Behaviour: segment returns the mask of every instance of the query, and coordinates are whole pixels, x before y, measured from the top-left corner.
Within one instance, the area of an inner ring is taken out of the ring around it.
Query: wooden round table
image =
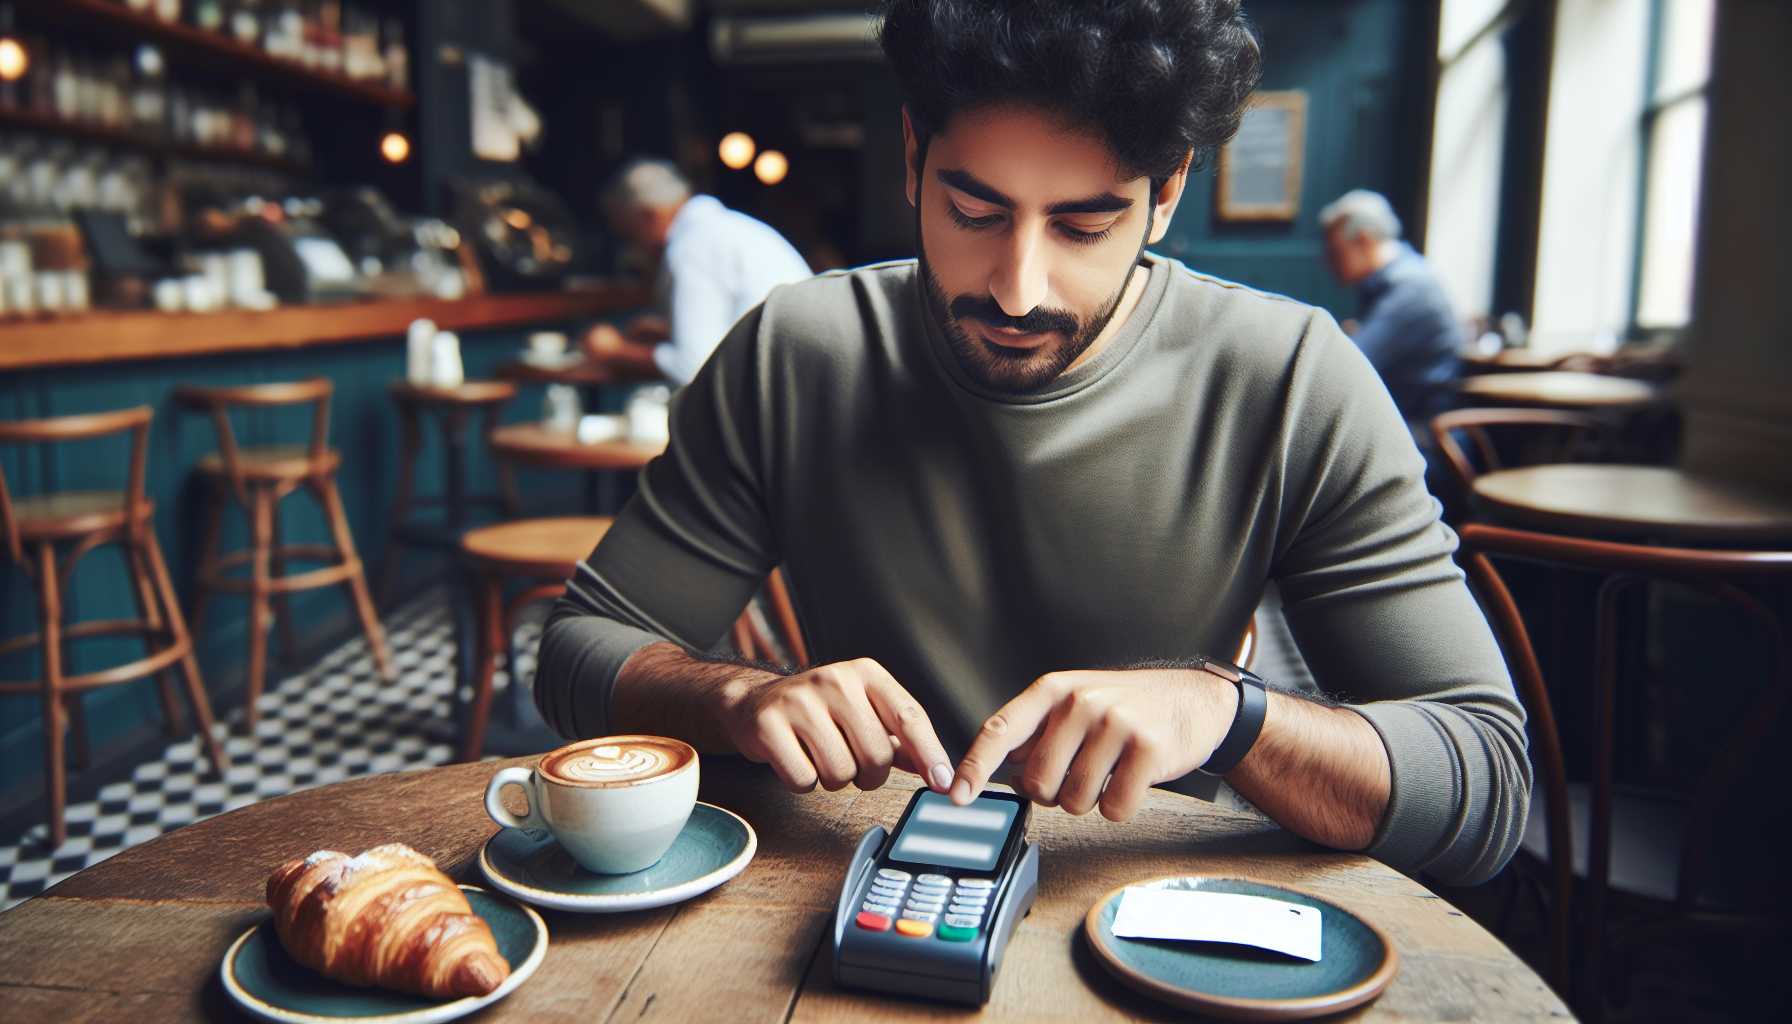
[[[1663,392],[1657,386],[1638,380],[1597,374],[1561,371],[1482,374],[1465,378],[1459,383],[1459,391],[1466,400],[1504,404],[1579,409],[1629,409],[1656,404],[1664,399]]]
[[[379,843],[402,841],[431,856],[457,880],[479,883],[476,853],[496,828],[481,806],[484,787],[497,768],[518,759],[378,776],[297,793],[186,826],[87,869],[0,917],[0,1020],[228,1018],[234,1011],[216,978],[219,961],[235,937],[267,917],[263,886],[273,866],[321,847],[356,852]],[[701,798],[742,814],[758,833],[758,853],[742,874],[721,888],[680,905],[619,915],[583,915],[545,911],[551,944],[540,971],[478,1019],[491,1021],[694,1020],[764,1021],[933,1020],[975,1012],[842,990],[832,982],[829,922],[847,863],[860,836],[873,824],[893,825],[919,780],[898,772],[881,790],[789,795],[766,770],[732,758],[705,757]],[[1483,928],[1411,879],[1365,857],[1314,848],[1262,820],[1174,794],[1154,791],[1137,818],[1122,824],[1040,808],[1031,835],[1042,847],[1041,884],[1034,910],[1018,927],[983,1017],[1007,1020],[1175,1019],[1183,1015],[1133,994],[1099,968],[1080,935],[1083,917],[1095,900],[1123,883],[1177,873],[1224,873],[1286,884],[1332,900],[1377,923],[1398,946],[1402,970],[1379,1000],[1356,1012],[1370,1019],[1536,1019],[1569,1014],[1540,978]]]
[[[538,423],[523,423],[498,428],[490,435],[490,444],[497,457],[503,460],[550,469],[615,470],[638,470],[665,450],[665,442],[647,442],[622,439],[593,443],[581,443],[573,432],[552,430]]]
[[[1582,353],[1553,351],[1548,352],[1527,348],[1506,348],[1490,354],[1475,352],[1465,352],[1459,357],[1466,373],[1495,373],[1532,372],[1549,370],[1566,358]]]
[[[1776,492],[1733,481],[1693,473],[1677,467],[1612,464],[1546,464],[1489,472],[1474,479],[1473,493],[1494,510],[1526,525],[1586,535],[1627,539],[1646,538],[1672,543],[1792,546],[1792,493]]]
[[[496,374],[501,378],[522,383],[545,384],[563,384],[585,388],[592,388],[612,384],[641,383],[655,378],[629,373],[599,361],[588,359],[568,359],[557,362],[535,362],[519,359],[499,365]]]

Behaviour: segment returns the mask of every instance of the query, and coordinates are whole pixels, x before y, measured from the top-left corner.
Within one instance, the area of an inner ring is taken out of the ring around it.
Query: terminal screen
[[[945,796],[927,790],[919,797],[891,851],[891,858],[908,862],[960,868],[975,871],[989,871],[995,868],[1020,809],[1019,802],[979,798],[967,806],[956,806]]]

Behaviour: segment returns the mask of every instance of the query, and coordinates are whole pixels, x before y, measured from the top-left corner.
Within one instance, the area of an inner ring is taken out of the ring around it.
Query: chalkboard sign
[[[1221,150],[1216,193],[1219,219],[1231,221],[1291,221],[1298,215],[1304,148],[1306,95],[1304,91],[1257,92],[1244,115],[1237,136]]]

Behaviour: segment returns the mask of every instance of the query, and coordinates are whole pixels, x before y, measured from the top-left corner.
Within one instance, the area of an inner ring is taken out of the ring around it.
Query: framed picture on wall
[[[1226,221],[1292,221],[1298,216],[1304,154],[1307,95],[1301,90],[1256,92],[1247,108],[1235,138],[1220,150],[1216,188],[1218,220]]]

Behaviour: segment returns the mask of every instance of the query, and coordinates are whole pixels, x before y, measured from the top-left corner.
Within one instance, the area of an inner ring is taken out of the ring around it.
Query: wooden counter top
[[[433,320],[441,329],[459,331],[533,324],[550,324],[637,308],[647,303],[647,289],[632,283],[606,283],[579,291],[481,295],[454,301],[425,298],[382,299],[330,304],[284,306],[268,311],[233,310],[204,314],[145,311],[99,311],[77,316],[0,322],[0,372],[123,360],[177,358],[205,354],[292,348],[367,340],[387,340],[404,334],[410,321],[421,317]]]

